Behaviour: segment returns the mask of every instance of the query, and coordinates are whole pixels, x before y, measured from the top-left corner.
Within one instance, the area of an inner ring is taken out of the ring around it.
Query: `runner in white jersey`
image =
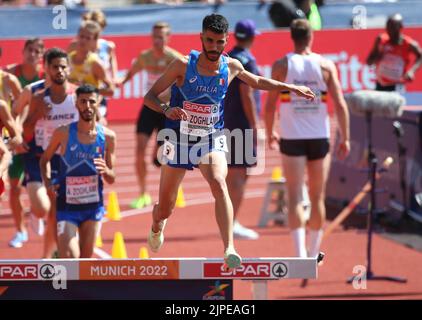
[[[322,236],[322,229],[325,219],[325,187],[328,174],[330,161],[329,146],[329,118],[327,108],[327,93],[329,93],[334,103],[341,135],[338,152],[338,157],[343,160],[350,151],[349,132],[349,116],[347,106],[344,100],[335,65],[330,61],[311,51],[313,36],[311,27],[308,21],[303,19],[297,19],[292,22],[291,29],[291,35],[295,48],[294,52],[275,62],[272,71],[272,77],[277,80],[310,87],[317,97],[313,101],[304,99],[292,93],[275,91],[270,92],[267,100],[265,120],[270,147],[274,148],[278,143],[282,154],[283,170],[286,180],[288,199],[288,219],[295,246],[296,255],[300,257],[314,257],[318,255]],[[302,187],[304,182],[305,170],[307,170],[309,194],[311,205],[311,215],[308,225],[310,229],[310,238],[308,252],[306,248],[305,233],[305,222],[302,201]],[[278,95],[281,95],[280,122],[281,140],[274,126],[274,118]]]
[[[54,190],[47,190],[42,183],[39,161],[41,156],[48,145],[55,129],[60,126],[65,125],[78,120],[79,114],[75,106],[74,91],[75,87],[68,82],[68,58],[67,53],[57,48],[52,48],[46,54],[46,62],[47,66],[46,71],[50,80],[50,86],[36,93],[31,100],[29,108],[28,116],[23,125],[24,137],[29,149],[24,157],[25,169],[25,179],[33,213],[39,218],[44,218],[48,213],[47,231],[45,237],[45,243],[43,257],[50,258],[55,248],[55,195]],[[51,178],[54,179],[58,167],[60,163],[60,158],[58,154],[51,160]]]

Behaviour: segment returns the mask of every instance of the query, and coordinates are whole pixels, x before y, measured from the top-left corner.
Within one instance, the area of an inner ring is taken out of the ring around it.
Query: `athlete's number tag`
[[[383,58],[379,64],[378,69],[378,75],[385,78],[390,80],[399,82],[400,81],[403,74],[404,68],[404,63],[403,59],[399,56],[392,55],[390,54],[386,54]]]
[[[165,141],[163,147],[163,156],[164,156],[169,160],[174,160],[175,154],[175,146],[171,143],[169,141]]]
[[[60,235],[64,234],[65,230],[65,227],[66,221],[59,221],[57,224],[57,233],[60,237]]]
[[[43,128],[36,127],[35,132],[35,142],[37,146],[43,147],[44,143],[44,132]]]
[[[214,149],[220,151],[228,152],[227,141],[227,137],[224,135],[217,137],[214,140]]]
[[[42,146],[43,150],[46,150],[50,142],[52,137],[55,130],[59,125],[57,127],[49,126],[46,127],[44,131],[44,135],[43,142]]]
[[[97,174],[93,176],[74,176],[66,177],[66,204],[87,204],[99,202],[98,178]]]
[[[188,101],[183,101],[183,108],[188,115],[188,121],[181,120],[180,125],[180,133],[195,136],[206,136],[215,132],[214,126],[219,120],[219,104],[201,104]]]

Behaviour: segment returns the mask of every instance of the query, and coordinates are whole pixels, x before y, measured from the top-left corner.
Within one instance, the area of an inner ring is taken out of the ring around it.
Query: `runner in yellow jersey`
[[[91,51],[91,49],[95,44],[98,39],[101,28],[95,21],[83,21],[79,29],[76,50],[69,53],[70,70],[69,81],[77,85],[90,84],[99,89],[100,96],[112,96],[114,91],[114,85],[107,75],[106,70],[97,54]],[[102,102],[99,109],[101,122],[104,124],[106,123],[105,118],[106,114],[105,101]]]

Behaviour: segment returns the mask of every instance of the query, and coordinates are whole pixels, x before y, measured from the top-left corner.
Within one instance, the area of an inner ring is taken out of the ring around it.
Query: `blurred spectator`
[[[139,0],[136,2],[143,4],[164,4],[175,5],[179,5],[184,3],[184,0]]]
[[[226,2],[228,0],[139,0],[136,2],[145,4],[149,3],[160,4],[179,5],[184,3],[185,2],[201,2],[211,4],[222,4]]]
[[[56,5],[64,5],[69,8],[73,8],[79,6],[86,6],[87,2],[87,0],[0,0],[0,5],[20,6],[29,5],[39,6]]]
[[[226,0],[200,0],[201,2],[211,4],[222,4],[226,2]]]
[[[322,6],[324,2],[323,0],[276,0],[270,5],[269,12],[270,17],[275,27],[281,28],[285,28],[290,27],[291,22],[295,19],[302,18],[307,18],[309,21],[313,30],[319,30],[322,28],[322,24],[320,14],[319,16],[318,6]]]
[[[116,46],[114,42],[98,37],[96,40],[91,42],[92,47],[89,49],[93,52],[96,53],[102,64],[106,72],[106,76],[113,82],[111,83],[116,83],[117,73],[118,70],[116,52]],[[98,24],[101,29],[101,33],[107,25],[106,17],[103,11],[97,9],[90,11],[84,12],[81,17],[82,21],[93,21]],[[103,98],[100,103],[99,110],[101,114],[104,118],[106,114],[107,102],[105,98]],[[78,37],[72,41],[67,49],[67,53],[77,50],[78,42]],[[102,119],[102,124],[106,124],[105,119]]]
[[[47,0],[47,5],[64,5],[69,8],[73,8],[79,6],[86,6],[87,2],[87,0]]]
[[[103,63],[110,78],[114,83],[115,79],[116,81],[118,68],[117,63],[117,59],[115,51],[116,46],[113,41],[106,40],[100,37],[97,41],[95,48],[94,47],[92,51],[97,53]],[[91,20],[97,22],[101,28],[102,33],[107,25],[106,17],[103,11],[98,9],[85,12],[82,16],[82,20],[85,21]]]

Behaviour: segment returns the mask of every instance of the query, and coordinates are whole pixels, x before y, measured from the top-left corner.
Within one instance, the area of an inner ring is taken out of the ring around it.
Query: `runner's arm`
[[[186,67],[186,62],[181,59],[174,59],[169,65],[165,71],[157,81],[153,85],[147,93],[144,98],[144,104],[148,107],[157,112],[162,113],[168,109],[168,105],[159,99],[160,94],[167,89],[183,75]]]
[[[47,189],[51,186],[51,176],[48,176],[47,171],[48,173],[48,166],[51,159],[58,149],[67,138],[68,134],[68,126],[61,126],[55,130],[53,134],[49,144],[47,148],[43,153],[40,159],[39,166],[40,164],[40,169],[42,180],[44,184]]]
[[[73,39],[69,44],[66,50],[67,50],[67,53],[69,53],[76,50],[77,49],[77,45],[78,43],[77,39]]]
[[[22,92],[22,88],[19,81],[17,77],[12,74],[9,74],[8,77],[8,83],[11,90],[11,97],[13,101],[16,101],[21,93]]]
[[[12,156],[2,139],[0,139],[0,179],[1,179],[7,170]]]
[[[103,96],[113,96],[114,92],[114,85],[112,81],[106,74],[104,67],[100,62],[96,61],[93,65],[93,69],[94,77],[104,84],[105,84],[105,87],[99,88],[99,94]]]
[[[379,49],[381,40],[380,36],[377,36],[377,37],[375,40],[373,47],[366,60],[367,65],[372,65],[376,63],[381,59],[382,55],[382,54]]]
[[[10,112],[6,102],[4,100],[0,100],[0,119],[3,124],[8,131],[11,137],[14,138],[18,136],[18,131],[16,127],[16,124]]]
[[[104,128],[104,132],[106,137],[105,154],[105,159],[99,158],[94,158],[94,163],[96,167],[99,174],[103,177],[106,182],[110,184],[114,183],[115,179],[115,173],[114,168],[116,156],[115,158],[115,152],[116,134],[111,130],[105,127]]]
[[[29,105],[32,93],[31,90],[30,85],[27,85],[23,90],[16,101],[14,102],[12,110],[13,116],[17,117],[18,116],[23,114],[26,106]]]
[[[265,120],[266,132],[269,146],[273,149],[278,147],[277,146],[279,138],[277,131],[275,127],[275,119],[277,107],[278,99],[280,92],[279,90],[273,90],[268,92],[265,108]],[[271,77],[275,80],[280,81],[284,81],[286,76],[287,70],[287,58],[282,59],[277,61],[273,64]]]
[[[269,91],[273,90],[284,91],[288,90],[293,92],[299,96],[304,97],[308,99],[314,99],[315,97],[314,93],[306,86],[298,86],[291,84],[287,84],[282,82],[256,75],[245,70],[242,65],[238,60],[229,58],[232,61],[229,63],[230,67],[230,71],[233,72],[233,75],[236,76],[244,82],[252,87],[252,88]]]
[[[116,86],[117,82],[118,64],[116,54],[116,47],[114,42],[110,41],[108,41],[108,42],[110,46],[110,58],[111,76],[112,78],[111,80]]]
[[[410,81],[414,79],[415,74],[422,64],[422,50],[419,45],[416,41],[414,41],[410,43],[410,50],[415,54],[416,58],[413,64],[409,69],[404,76],[405,80],[410,80]]]
[[[124,78],[120,81],[120,85],[122,85],[124,84],[132,78],[133,76],[144,68],[142,55],[140,55],[133,63],[130,68],[127,72]]]
[[[24,122],[23,126],[24,134],[25,135],[29,134],[30,135],[32,134],[35,127],[36,122],[49,112],[47,111],[52,107],[47,105],[43,99],[44,95],[44,91],[41,91],[32,97],[29,106],[28,115]]]

